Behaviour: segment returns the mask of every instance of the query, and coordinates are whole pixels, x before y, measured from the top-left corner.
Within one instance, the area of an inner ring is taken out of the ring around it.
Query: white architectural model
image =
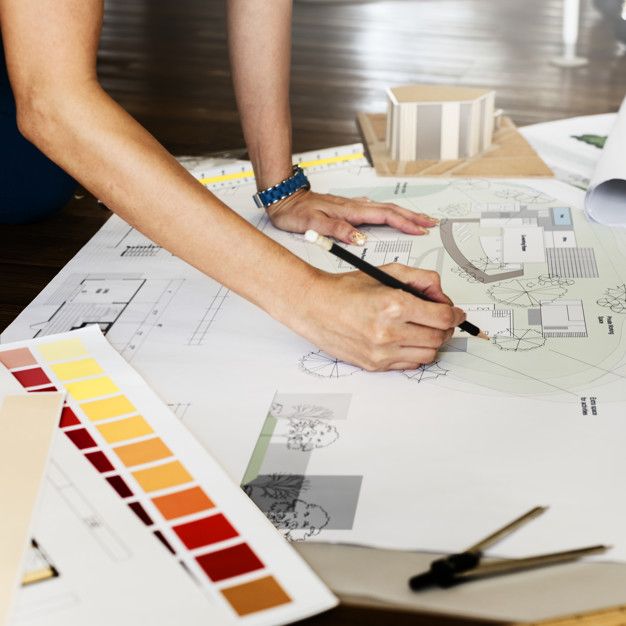
[[[444,86],[406,85],[387,89],[388,101],[387,128],[386,140],[387,149],[392,159],[403,161],[432,160],[452,160],[468,158],[483,152],[491,145],[494,127],[494,114],[495,92],[483,89]]]

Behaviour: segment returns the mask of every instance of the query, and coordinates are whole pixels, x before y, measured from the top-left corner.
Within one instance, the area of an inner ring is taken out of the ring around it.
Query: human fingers
[[[423,349],[405,348],[397,353],[397,361],[390,363],[388,369],[395,370],[416,370],[421,366],[430,364],[436,361],[438,357],[438,351],[434,349]]]
[[[383,358],[373,362],[365,368],[369,371],[409,370],[414,370],[423,365],[433,363],[437,358],[438,352],[436,349],[420,348],[404,348],[390,352]]]
[[[404,324],[398,329],[399,335],[397,341],[401,348],[425,348],[438,350],[451,338],[454,332],[454,327],[446,329],[435,328],[431,326],[425,326],[409,322]]]
[[[315,211],[306,218],[306,229],[314,229],[320,234],[334,238],[350,245],[363,245],[367,239],[366,235],[354,227],[352,224],[345,220],[328,216],[324,213],[320,211]]]
[[[414,268],[398,263],[393,263],[380,267],[382,269],[396,278],[422,292],[434,301],[452,305],[452,300],[442,291],[440,275],[436,272],[429,270]]]
[[[444,329],[412,322],[401,321],[394,312],[382,319],[372,335],[373,340],[381,346],[397,348],[405,348],[440,349],[443,344],[450,339],[454,332],[454,327]]]
[[[400,290],[396,290],[394,294],[387,296],[387,302],[385,312],[389,318],[445,331],[454,328],[466,320],[466,314],[462,309],[446,304],[426,301]]]
[[[370,202],[365,198],[348,199],[342,198],[331,203],[337,215],[340,215],[353,224],[364,224],[387,225],[404,233],[416,236],[428,234],[428,225],[433,227],[434,223],[422,224],[421,220],[414,219],[414,215],[409,212],[403,214],[397,211],[390,205]],[[333,215],[333,208],[325,211]]]
[[[351,199],[354,201],[366,202],[366,206],[376,210],[391,211],[417,225],[428,229],[438,225],[440,220],[421,212],[416,212],[391,202],[380,202],[372,201],[365,197]]]
[[[384,213],[391,211],[404,218],[416,225],[425,228],[431,228],[435,226],[439,223],[439,219],[433,217],[421,212],[415,212],[390,202],[378,202],[365,197],[345,198],[328,194],[324,196],[328,201],[338,205],[346,209],[355,209],[361,211],[375,212],[374,215],[381,215],[381,211]],[[353,222],[353,215],[348,216],[349,221]]]
[[[439,219],[423,213],[413,211],[392,203],[381,203],[380,206],[387,207],[393,210],[399,214],[413,221],[419,225],[429,228],[436,226],[440,223]]]

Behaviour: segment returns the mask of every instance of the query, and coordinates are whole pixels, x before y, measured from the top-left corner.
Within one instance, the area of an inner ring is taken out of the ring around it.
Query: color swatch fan
[[[226,616],[253,624],[276,624],[290,622],[335,606],[336,600],[246,496],[228,477],[139,376],[107,342],[96,325],[79,331],[0,347],[0,360],[29,393],[65,389],[69,396],[60,421],[63,432],[84,457],[84,471],[98,474],[116,495],[120,505],[137,518],[156,543],[163,545],[182,566],[181,573],[200,586],[210,604],[219,607]]]

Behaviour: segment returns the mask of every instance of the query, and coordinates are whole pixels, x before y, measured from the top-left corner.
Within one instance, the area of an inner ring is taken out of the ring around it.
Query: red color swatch
[[[42,368],[32,368],[25,370],[11,372],[13,375],[23,387],[30,387],[52,383]]]
[[[60,427],[64,428],[80,424],[79,420],[75,414],[69,406],[64,406],[62,411],[60,423]]]
[[[144,524],[148,526],[152,525],[152,520],[141,504],[138,502],[130,502],[129,505],[131,509]]]
[[[38,365],[37,361],[28,348],[20,348],[1,352],[0,353],[0,362],[8,369],[10,369],[32,365]]]
[[[161,531],[158,530],[154,532],[154,534],[170,553],[175,554],[175,550],[174,549],[164,536]]]
[[[192,549],[222,541],[238,536],[237,532],[222,514],[218,514],[173,527],[174,530],[188,549]]]
[[[122,478],[118,475],[110,476],[105,478],[113,488],[118,494],[122,498],[126,498],[131,496],[134,494]]]
[[[99,451],[84,454],[86,457],[95,468],[98,472],[107,472],[112,471],[115,469],[105,454]]]
[[[96,443],[86,429],[82,428],[83,429],[72,430],[68,430],[64,431],[65,433],[76,446],[80,449],[84,449],[89,448],[96,447]]]
[[[57,392],[58,388],[54,386],[49,386],[36,389],[28,389],[29,393],[44,392]]]
[[[263,568],[263,564],[246,543],[235,546],[200,556],[196,559],[198,563],[212,581],[216,582]]]

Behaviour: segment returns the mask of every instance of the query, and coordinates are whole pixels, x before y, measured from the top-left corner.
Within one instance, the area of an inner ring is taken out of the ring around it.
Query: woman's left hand
[[[439,221],[422,213],[416,213],[392,203],[383,203],[372,201],[364,197],[346,198],[329,194],[321,194],[310,191],[301,191],[268,207],[267,212],[272,224],[282,230],[303,234],[307,229],[312,229],[323,235],[332,237],[347,244],[358,245],[365,243],[367,236],[354,227],[364,224],[377,225],[385,224],[410,235],[426,235],[430,227],[436,226]]]

